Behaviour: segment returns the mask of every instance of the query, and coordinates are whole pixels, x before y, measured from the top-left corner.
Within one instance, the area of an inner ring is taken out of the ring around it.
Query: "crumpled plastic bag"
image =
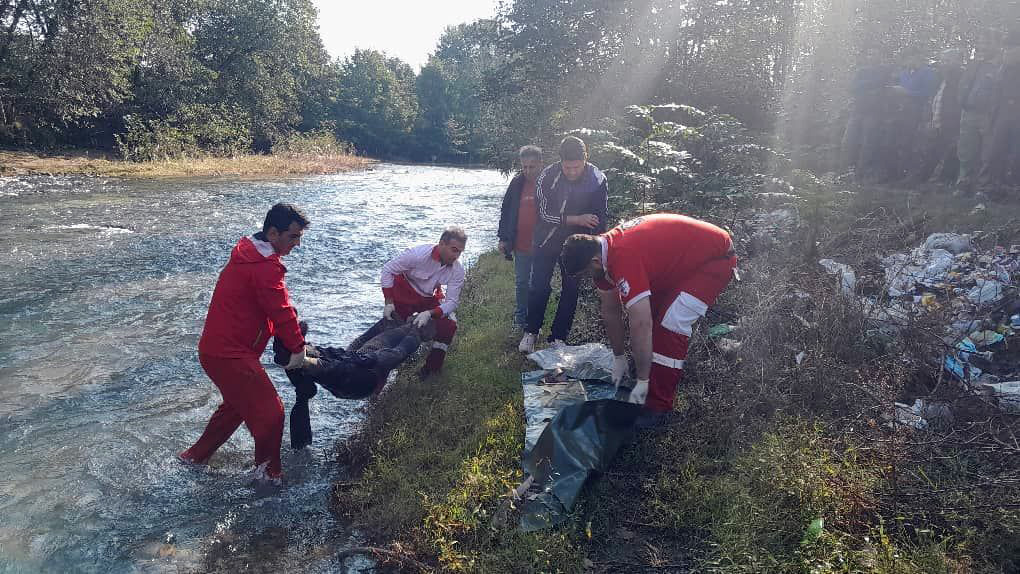
[[[976,305],[980,305],[997,302],[1002,298],[1004,289],[1003,284],[996,280],[978,280],[977,284],[967,292],[967,298]]]
[[[901,403],[893,403],[896,409],[895,418],[896,423],[920,430],[947,428],[952,425],[955,418],[950,406],[944,402],[930,401],[918,398],[911,406]]]
[[[825,268],[829,273],[837,276],[837,288],[841,289],[842,293],[849,296],[853,295],[856,284],[856,275],[852,267],[846,264],[839,263],[831,259],[822,259],[818,263]]]
[[[955,256],[950,251],[943,249],[926,250],[922,249],[915,249],[909,254],[894,254],[881,259],[885,271],[887,290],[889,295],[893,297],[899,297],[914,291],[918,284],[926,286],[933,286],[946,280],[955,260]]]
[[[934,233],[927,237],[921,249],[928,250],[942,249],[954,254],[958,254],[974,250],[969,235],[964,235],[952,233]]]
[[[613,351],[601,343],[590,343],[586,345],[551,347],[529,354],[528,358],[536,363],[543,370],[561,369],[569,376],[577,379],[590,380],[612,381]]]
[[[983,383],[976,385],[979,392],[984,395],[996,398],[1000,407],[1009,412],[1014,413],[1020,412],[1020,381],[1010,381],[999,383]]]

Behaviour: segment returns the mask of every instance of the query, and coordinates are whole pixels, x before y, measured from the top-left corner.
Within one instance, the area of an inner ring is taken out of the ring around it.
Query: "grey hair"
[[[459,226],[448,226],[443,232],[440,238],[440,242],[447,242],[451,240],[455,240],[466,244],[467,240],[467,235],[464,229]]]
[[[518,153],[519,159],[533,158],[541,160],[543,156],[543,151],[541,147],[534,145],[526,145],[521,147]]]

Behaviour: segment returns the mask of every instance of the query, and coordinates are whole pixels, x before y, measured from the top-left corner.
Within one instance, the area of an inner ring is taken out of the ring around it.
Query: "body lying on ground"
[[[285,371],[295,388],[296,400],[291,413],[291,439],[294,450],[311,444],[312,437],[308,407],[308,402],[317,392],[317,383],[339,399],[364,399],[380,391],[384,385],[391,370],[403,362],[417,350],[423,340],[428,340],[434,336],[435,328],[431,322],[420,328],[411,323],[381,320],[346,348],[306,345],[307,360],[304,367]],[[278,345],[274,342],[274,362],[281,365],[288,363],[290,353],[282,344]],[[301,322],[302,332],[307,332],[307,323]]]

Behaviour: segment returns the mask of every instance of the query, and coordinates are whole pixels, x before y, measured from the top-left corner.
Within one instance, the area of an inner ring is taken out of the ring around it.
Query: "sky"
[[[427,62],[429,54],[434,50],[440,37],[447,26],[460,24],[495,15],[499,0],[313,0],[319,11],[319,28],[325,47],[332,56],[343,58],[353,53],[356,48],[367,48],[379,50],[403,60],[417,70]]]

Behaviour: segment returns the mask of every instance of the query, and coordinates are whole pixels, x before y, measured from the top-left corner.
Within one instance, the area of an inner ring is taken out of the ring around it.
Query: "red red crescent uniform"
[[[646,298],[650,299],[653,322],[653,353],[648,396],[645,406],[651,411],[664,412],[672,409],[677,387],[681,379],[693,326],[730,282],[737,263],[729,233],[709,223],[681,215],[669,214],[654,214],[628,221],[600,236],[603,266],[607,277],[596,280],[596,286],[603,291],[616,290],[625,306],[629,307]]]
[[[427,244],[410,248],[385,264],[381,274],[381,285],[385,298],[393,301],[396,313],[405,318],[417,312],[430,312],[436,322],[436,336],[424,367],[426,372],[433,373],[441,370],[447,352],[457,329],[455,310],[459,304],[459,296],[465,280],[465,272],[459,261],[445,266],[440,259],[437,246]],[[446,285],[445,295],[441,286]]]
[[[199,359],[204,370],[222,394],[223,402],[214,413],[198,441],[179,455],[184,460],[205,463],[243,422],[247,426],[255,440],[255,462],[258,474],[274,480],[281,477],[280,449],[284,422],[284,407],[271,381],[260,364],[260,358],[270,337],[277,336],[291,352],[301,351],[305,343],[284,280],[286,269],[270,243],[254,236],[242,238],[232,251],[229,261],[220,274],[211,300],[199,346]]]

